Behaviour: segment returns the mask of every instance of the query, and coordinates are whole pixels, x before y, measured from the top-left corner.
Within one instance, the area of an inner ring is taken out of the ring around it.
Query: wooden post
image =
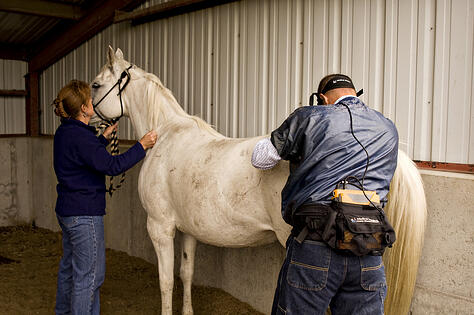
[[[29,72],[25,77],[27,94],[25,103],[26,105],[26,134],[29,136],[39,136],[39,72]]]

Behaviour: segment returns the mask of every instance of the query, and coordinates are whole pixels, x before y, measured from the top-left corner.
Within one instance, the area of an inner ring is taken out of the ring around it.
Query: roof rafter
[[[24,14],[28,14],[38,16],[54,17],[56,18],[78,20],[83,16],[85,12],[80,7],[76,5],[54,2],[43,0],[10,0],[0,2],[0,11],[10,12]]]
[[[132,20],[132,23],[135,25],[148,22],[159,19],[181,14],[206,8],[224,4],[238,0],[171,0],[169,1],[146,8],[132,12],[122,12],[118,10],[115,15],[114,23],[117,23],[128,20]]]

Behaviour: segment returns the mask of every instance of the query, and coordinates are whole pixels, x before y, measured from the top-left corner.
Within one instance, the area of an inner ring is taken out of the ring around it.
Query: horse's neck
[[[140,138],[146,133],[151,130],[155,130],[159,131],[168,126],[178,124],[183,124],[192,118],[185,112],[166,88],[150,80],[146,80],[145,85],[140,79],[129,101],[130,107],[128,112],[138,138]]]
[[[131,110],[129,110],[129,117],[130,119],[136,135],[137,139],[141,139],[147,132],[151,130],[149,127],[149,125],[146,120],[146,116],[144,115],[140,115],[140,110],[137,109],[139,108],[134,108]],[[138,102],[136,98],[130,98],[132,99],[128,102],[134,105],[139,104],[140,100]],[[136,109],[138,110],[133,110]]]

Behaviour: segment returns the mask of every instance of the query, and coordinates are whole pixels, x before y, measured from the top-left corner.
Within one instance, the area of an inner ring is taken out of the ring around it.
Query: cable
[[[364,181],[369,165],[370,161],[369,160],[369,155],[366,149],[358,139],[355,135],[353,131],[353,121],[351,112],[348,105],[347,105],[343,103],[340,104],[344,106],[348,109],[350,117],[350,121],[351,133],[354,138],[359,144],[363,149],[366,154],[367,158],[366,168],[365,169],[362,179],[362,188],[364,185]],[[348,177],[352,177],[354,176],[350,176]]]
[[[353,129],[353,121],[351,111],[348,105],[347,105],[343,103],[339,103],[344,106],[348,109],[348,110],[350,117],[350,123],[351,133],[354,138],[359,144],[362,148],[366,154],[367,157],[367,161],[365,169],[361,181],[356,177],[351,175],[346,177],[344,180],[343,188],[345,188],[345,184],[347,183],[354,186],[354,187],[358,188],[362,191],[364,195],[371,205],[375,208],[384,216],[384,215],[383,211],[370,200],[366,194],[364,186],[364,180],[370,163],[369,156],[369,155],[366,149],[358,139],[355,135]],[[354,184],[349,182],[349,179],[353,179],[357,181],[358,182],[360,186],[358,186]]]

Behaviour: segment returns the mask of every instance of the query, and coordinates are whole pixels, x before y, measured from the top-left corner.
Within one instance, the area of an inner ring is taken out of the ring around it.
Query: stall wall
[[[0,226],[6,226],[32,222],[33,214],[33,208],[31,202],[33,198],[31,189],[33,184],[32,179],[32,170],[31,166],[32,160],[30,155],[31,151],[30,147],[31,143],[31,139],[24,137],[14,137],[12,138],[0,138]],[[49,181],[51,177],[44,180]],[[48,169],[51,166],[47,164]]]

